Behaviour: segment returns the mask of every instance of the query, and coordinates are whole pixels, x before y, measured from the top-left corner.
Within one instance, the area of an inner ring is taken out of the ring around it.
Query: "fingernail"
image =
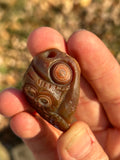
[[[85,156],[90,152],[93,141],[91,137],[86,129],[82,129],[84,130],[80,130],[79,133],[78,133],[71,138],[71,140],[70,140],[68,145],[67,148],[66,148],[70,156],[77,159],[79,158],[79,159],[84,157]]]

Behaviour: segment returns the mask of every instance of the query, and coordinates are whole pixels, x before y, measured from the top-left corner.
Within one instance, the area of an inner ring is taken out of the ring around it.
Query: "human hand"
[[[34,111],[29,105],[25,99],[21,91],[14,89],[7,89],[0,93],[0,113],[8,117],[11,117],[10,125],[12,129],[18,136],[22,138],[24,142],[28,145],[37,160],[59,160],[57,159],[66,160],[108,160],[109,158],[112,160],[120,160],[120,118],[119,114],[120,110],[119,100],[120,94],[120,66],[110,52],[100,40],[93,34],[85,30],[76,31],[69,39],[67,43],[60,34],[56,31],[47,27],[43,27],[36,30],[29,36],[28,43],[28,48],[33,57],[34,56],[44,50],[52,48],[56,48],[62,51],[67,53],[76,58],[79,63],[82,72],[81,81],[80,100],[75,114],[77,122],[73,124],[67,132],[63,133],[55,128],[39,117],[34,115]]]

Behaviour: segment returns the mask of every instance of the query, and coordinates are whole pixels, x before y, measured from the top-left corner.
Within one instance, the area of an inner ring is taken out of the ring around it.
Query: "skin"
[[[105,160],[119,160],[120,158],[120,98],[120,66],[108,49],[99,38],[92,33],[85,30],[81,30],[77,31],[71,35],[71,36],[66,43],[64,39],[56,30],[46,27],[42,27],[32,32],[28,39],[28,48],[33,57],[40,52],[52,48],[56,48],[62,51],[67,53],[76,58],[80,65],[81,71],[82,73],[81,80],[80,99],[75,116],[76,116],[77,122],[75,122],[67,132],[63,133],[56,129],[45,121],[39,116],[33,110],[26,101],[21,91],[14,89],[6,89],[0,93],[0,113],[6,116],[11,118],[10,125],[14,133],[23,139],[23,140],[29,147],[33,153],[36,160]]]

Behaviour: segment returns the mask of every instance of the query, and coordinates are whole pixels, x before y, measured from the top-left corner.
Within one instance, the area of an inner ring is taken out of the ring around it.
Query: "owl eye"
[[[40,107],[42,106],[46,107],[50,107],[52,105],[52,101],[50,97],[47,95],[40,95],[37,100],[38,103]]]
[[[62,85],[69,84],[71,82],[72,78],[73,74],[72,76],[72,71],[69,65],[65,63],[61,62],[58,63],[52,66],[50,73],[51,73],[51,76],[54,82],[60,84],[64,84]]]
[[[25,92],[27,96],[33,99],[34,98],[36,94],[36,90],[33,86],[27,85],[26,85],[24,89]]]

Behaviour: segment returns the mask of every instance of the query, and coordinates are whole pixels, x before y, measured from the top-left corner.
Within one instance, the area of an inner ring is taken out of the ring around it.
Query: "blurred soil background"
[[[23,75],[32,58],[28,52],[26,45],[29,34],[35,29],[39,27],[46,26],[52,27],[60,32],[65,38],[67,40],[70,35],[75,31],[79,29],[86,29],[94,33],[101,38],[119,62],[120,62],[120,0],[0,0],[0,91],[8,87],[15,87],[20,89]],[[9,127],[9,119],[6,118],[0,115],[0,160],[30,160],[31,154],[25,147],[20,139],[14,135]],[[14,153],[18,153],[17,155]]]

